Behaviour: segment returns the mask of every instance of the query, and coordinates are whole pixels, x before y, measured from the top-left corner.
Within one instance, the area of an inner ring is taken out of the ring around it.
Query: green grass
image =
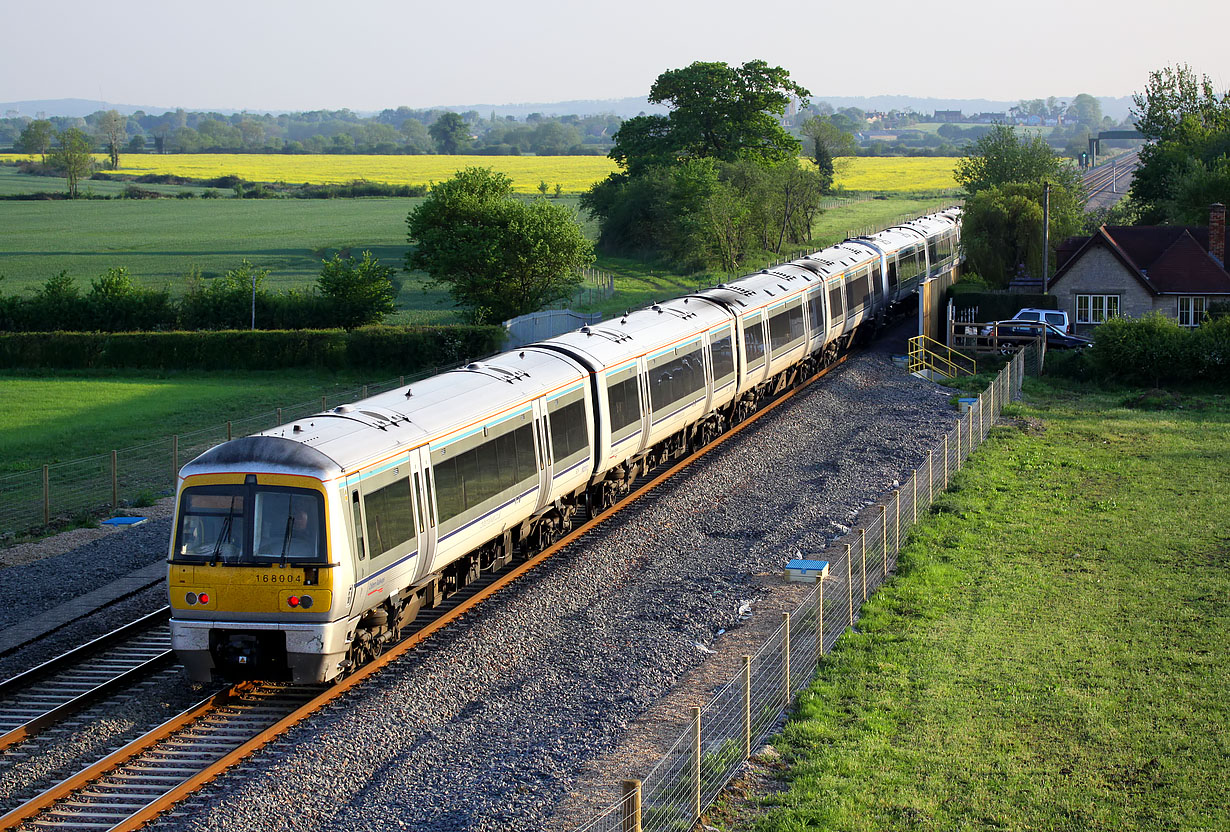
[[[0,165],[0,196],[41,193],[67,193],[67,183],[64,178],[32,175],[19,172],[14,166]],[[78,184],[82,194],[109,195],[114,196],[122,193],[128,183],[118,181],[86,180]],[[211,189],[199,187],[134,183],[141,189],[173,196],[183,192],[190,192],[198,194]],[[222,192],[224,196],[230,196],[230,192]]]
[[[1184,408],[1152,413],[1124,408],[1125,395],[1030,387],[1030,405],[1009,408],[1010,425],[998,427],[902,552],[901,573],[866,606],[856,634],[847,633],[824,663],[776,745],[787,760],[786,792],[766,799],[767,811],[734,824],[764,832],[897,829],[1208,830],[1230,828],[1230,696],[1230,606],[1230,533],[1230,398],[1220,393],[1186,399]]]
[[[0,472],[11,472],[102,453],[250,417],[283,406],[318,400],[321,395],[352,389],[375,379],[339,374],[292,371],[215,374],[186,372],[161,374],[116,371],[110,372],[35,374],[3,372],[0,377]]]
[[[195,267],[209,277],[237,267],[244,258],[271,271],[267,285],[274,290],[312,284],[319,274],[320,261],[341,249],[370,250],[383,262],[400,267],[405,250],[405,217],[419,199],[258,200],[156,200],[0,202],[0,273],[7,276],[2,289],[7,293],[29,292],[63,269],[83,288],[109,268],[124,267],[143,285],[160,288],[168,285],[177,296],[185,287],[184,276]]]

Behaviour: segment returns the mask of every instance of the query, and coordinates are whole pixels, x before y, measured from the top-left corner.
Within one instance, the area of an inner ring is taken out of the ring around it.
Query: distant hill
[[[53,100],[35,100],[11,102],[0,102],[0,116],[6,117],[23,116],[31,118],[48,117],[82,117],[98,111],[114,109],[124,115],[130,115],[141,110],[147,113],[163,113],[176,108],[126,105],[94,100],[78,99],[55,99]]]

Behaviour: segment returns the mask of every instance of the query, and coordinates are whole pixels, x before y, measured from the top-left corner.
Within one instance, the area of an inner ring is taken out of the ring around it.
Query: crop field
[[[208,179],[229,175],[256,182],[339,184],[360,180],[399,185],[424,185],[445,180],[461,169],[471,166],[490,167],[513,178],[515,192],[537,194],[540,181],[546,181],[553,193],[555,184],[561,184],[563,193],[578,194],[616,169],[614,162],[604,156],[544,156],[344,155],[208,154],[121,154],[120,167],[115,173],[128,175],[167,174],[196,179]],[[0,161],[32,158],[22,155],[0,154]],[[96,162],[101,163],[105,157],[96,155]]]
[[[146,174],[167,174],[196,179],[208,179],[231,174],[250,181],[295,183],[338,184],[359,180],[400,185],[425,185],[447,179],[465,166],[491,167],[512,177],[516,192],[534,194],[543,180],[553,189],[558,182],[564,194],[579,194],[616,169],[614,162],[604,156],[459,156],[425,155],[419,156],[200,154],[122,154],[119,174],[138,176]],[[901,192],[946,190],[957,187],[951,176],[955,159],[946,157],[851,157],[838,160],[836,185],[848,190]],[[34,158],[24,155],[0,154],[0,161]],[[106,183],[86,183],[82,187],[95,187]],[[49,186],[40,186],[39,190],[55,190]]]
[[[952,175],[956,159],[952,157],[851,157],[837,159],[835,185],[846,190],[893,192],[955,190],[958,186]]]
[[[856,628],[841,637],[775,744],[782,754],[781,787],[732,809],[734,817],[708,822],[725,831],[785,832],[806,829],[877,830],[1224,830],[1230,828],[1227,782],[1230,669],[1230,564],[1225,519],[1230,513],[1226,474],[1230,459],[1230,401],[1221,390],[1187,393],[1163,410],[1138,409],[1139,391],[1105,392],[1029,381],[1026,404],[1013,405],[902,550],[899,573],[867,603]]]

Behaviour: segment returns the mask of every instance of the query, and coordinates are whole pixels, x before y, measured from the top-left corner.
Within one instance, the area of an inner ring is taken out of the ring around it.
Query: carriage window
[[[518,487],[537,474],[532,427],[528,424],[450,457],[444,454],[432,463],[436,478],[438,519],[441,523],[483,503],[502,492]]]
[[[411,506],[411,493],[408,479],[398,479],[392,483],[364,495],[367,522],[366,529],[373,557],[378,557],[415,538],[413,512]]]
[[[844,310],[842,286],[840,280],[834,280],[829,285],[829,296],[830,314],[834,323],[844,319]]]
[[[640,420],[641,416],[640,402],[638,386],[639,378],[635,375],[608,388],[608,395],[612,432],[620,430]]]
[[[655,413],[671,405],[704,388],[705,380],[701,349],[699,345],[683,355],[669,355],[656,359],[659,363],[649,369],[649,377],[651,394],[650,398]]]
[[[589,452],[589,439],[585,416],[584,401],[579,399],[571,403],[552,410],[550,414],[552,444],[556,460],[563,460],[583,451]]]
[[[758,322],[745,328],[744,335],[748,366],[751,368],[759,364],[765,355],[765,347],[762,322]]]
[[[867,271],[864,269],[852,279],[847,278],[846,287],[847,308],[850,313],[855,313],[859,311],[867,304],[869,297],[869,284]]]
[[[822,296],[821,292],[818,288],[816,291],[812,292],[808,301],[810,318],[810,323],[813,337],[822,332],[824,328],[823,323]]]
[[[713,368],[713,375],[716,382],[734,373],[734,361],[732,341],[729,330],[723,330],[722,334],[713,340],[711,345]]]

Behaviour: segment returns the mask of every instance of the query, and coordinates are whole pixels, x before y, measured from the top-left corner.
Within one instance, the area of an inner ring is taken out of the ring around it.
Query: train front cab
[[[348,649],[346,619],[352,575],[349,558],[334,555],[348,550],[341,538],[340,501],[320,480],[306,476],[245,472],[190,475],[183,480],[177,507],[168,576],[172,645],[193,680],[205,682],[216,678],[285,680],[297,683],[319,683],[336,675]]]

